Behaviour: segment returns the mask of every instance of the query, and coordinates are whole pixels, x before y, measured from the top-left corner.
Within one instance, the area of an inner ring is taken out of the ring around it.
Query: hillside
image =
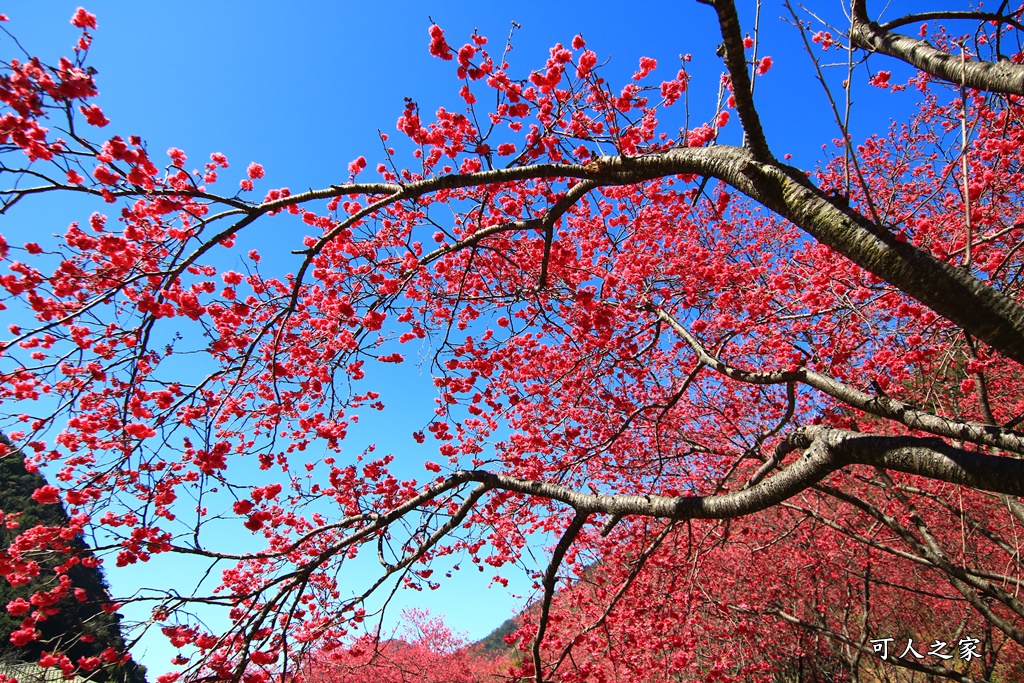
[[[518,627],[518,617],[514,617],[507,620],[482,639],[477,641],[469,647],[478,649],[480,653],[488,656],[507,653],[514,649],[505,642],[504,637],[509,634],[513,633]]]
[[[55,613],[35,625],[40,637],[20,648],[10,642],[8,634],[21,627],[23,618],[30,613],[13,615],[6,609],[0,610],[0,661],[37,662],[44,652],[64,651],[74,663],[80,658],[99,657],[109,647],[122,652],[125,646],[120,627],[120,615],[105,613],[100,606],[110,601],[109,590],[100,566],[89,567],[80,562],[69,568],[67,574],[73,587],[83,591],[82,600],[64,599],[54,606]],[[21,531],[35,526],[68,527],[70,520],[62,504],[41,504],[32,499],[33,492],[48,483],[40,473],[27,471],[21,454],[16,451],[0,458],[0,509],[10,524],[8,515],[17,514],[18,525],[13,528],[0,524],[0,558],[7,559],[7,549]],[[6,580],[0,580],[0,607],[21,599],[27,601],[39,590],[55,586],[53,568],[67,559],[48,552],[37,552],[22,558],[37,561],[41,569],[38,576],[26,584],[13,586]],[[90,678],[103,683],[146,683],[145,668],[131,661],[128,665],[99,669]],[[80,536],[68,542],[81,559],[93,555]],[[0,434],[0,444],[10,448],[12,443]]]

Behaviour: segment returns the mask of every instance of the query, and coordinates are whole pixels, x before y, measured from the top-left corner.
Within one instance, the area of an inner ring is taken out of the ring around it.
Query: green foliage
[[[101,569],[77,563],[67,570],[72,587],[85,590],[86,601],[66,598],[55,606],[57,612],[35,626],[41,636],[25,646],[18,647],[9,642],[7,635],[21,627],[23,616],[13,616],[5,609],[8,603],[19,598],[29,601],[36,591],[51,589],[57,585],[54,568],[68,558],[40,550],[31,557],[41,566],[40,574],[27,584],[12,586],[7,580],[0,580],[0,658],[36,662],[44,652],[63,650],[76,664],[80,657],[99,657],[110,646],[120,653],[126,650],[120,627],[120,615],[103,612],[101,605],[109,602],[109,590]],[[21,531],[38,525],[64,527],[69,526],[69,518],[62,504],[41,504],[32,499],[32,492],[48,483],[40,473],[27,471],[21,454],[16,452],[0,457],[0,509],[6,516],[20,512],[17,526],[11,529],[0,523],[0,550],[6,550]],[[105,683],[146,683],[145,667],[130,661],[123,665],[102,668],[92,673],[89,679]],[[81,537],[75,537],[69,543],[81,560],[93,554]]]
[[[493,655],[501,655],[506,654],[514,648],[508,645],[504,640],[505,636],[514,633],[517,629],[519,625],[519,617],[513,617],[503,623],[484,638],[478,641],[472,646],[478,649],[480,653],[488,656]]]

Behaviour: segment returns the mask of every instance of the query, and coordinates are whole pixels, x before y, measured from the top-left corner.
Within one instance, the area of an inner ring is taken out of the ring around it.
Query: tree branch
[[[532,646],[532,653],[535,670],[535,677],[536,683],[544,683],[541,655],[541,646],[546,631],[550,609],[557,581],[557,572],[565,555],[586,522],[588,515],[577,511],[572,521],[556,545],[543,580],[544,592],[538,624],[538,630]]]
[[[797,382],[813,387],[855,409],[898,422],[909,427],[945,437],[1006,450],[1024,456],[1024,434],[985,423],[956,421],[939,416],[888,396],[875,396],[856,389],[828,375],[805,368],[789,371],[747,371],[733,367],[717,357],[711,355],[693,335],[664,309],[654,308],[658,317],[666,322],[693,348],[702,364],[733,380],[753,384],[779,384]]]
[[[853,0],[852,7],[853,20],[850,37],[854,45],[863,49],[884,54],[901,60],[932,76],[948,82],[978,90],[1009,94],[1024,95],[1024,66],[1002,61],[994,63],[973,61],[963,65],[959,57],[937,49],[925,41],[892,32],[870,20],[867,13],[866,0]]]
[[[818,426],[800,428],[778,447],[776,454],[779,460],[796,450],[805,450],[803,456],[774,475],[749,488],[737,492],[707,496],[683,496],[586,494],[557,484],[523,479],[481,470],[457,471],[439,488],[446,490],[471,480],[485,484],[489,487],[563,502],[583,514],[636,515],[669,519],[728,519],[758,512],[773,506],[813,486],[838,469],[858,463],[1017,497],[1024,495],[1024,460],[970,452],[950,446],[938,439],[877,436]]]
[[[597,183],[591,180],[586,180],[575,185],[553,206],[547,212],[540,220],[545,236],[544,250],[537,288],[542,289],[546,287],[547,277],[551,247],[554,235],[554,224],[580,199],[597,186]]]
[[[894,20],[880,24],[881,29],[888,31],[908,24],[947,19],[986,22],[992,21],[1012,26],[1018,30],[1024,31],[1024,24],[1011,16],[992,12],[958,11],[953,10],[949,11],[932,11],[909,14]]]
[[[739,19],[734,2],[730,0],[697,0],[713,7],[717,12],[719,25],[725,48],[725,63],[731,80],[736,107],[752,156],[759,161],[771,162],[774,158],[767,143],[757,110],[754,106],[751,83]]]
[[[898,240],[886,229],[849,208],[840,209],[797,168],[777,163],[760,163],[745,149],[721,145],[711,147],[679,148],[627,160],[617,157],[604,157],[602,170],[583,177],[592,177],[604,184],[630,184],[668,175],[692,174],[713,176],[789,220],[819,241],[835,250],[869,272],[886,281],[1019,363],[1024,364],[1024,307],[1009,296],[989,286],[966,272],[937,259],[928,252],[907,242]]]

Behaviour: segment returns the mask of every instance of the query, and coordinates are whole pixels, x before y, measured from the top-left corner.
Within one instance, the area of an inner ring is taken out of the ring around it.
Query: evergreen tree
[[[44,652],[62,650],[76,663],[82,658],[100,657],[108,647],[123,653],[125,645],[120,626],[120,615],[103,612],[102,605],[110,602],[109,592],[101,567],[82,561],[94,556],[80,535],[68,540],[68,547],[80,560],[66,571],[72,587],[72,595],[54,605],[55,613],[35,625],[40,637],[25,645],[16,647],[9,639],[9,634],[21,627],[24,614],[12,615],[5,606],[20,599],[28,602],[37,591],[53,589],[56,585],[54,568],[68,557],[47,551],[40,551],[30,558],[40,565],[40,573],[28,583],[13,586],[6,580],[0,580],[0,659],[37,662]],[[1,433],[0,442],[9,452],[0,458],[0,508],[5,523],[0,523],[0,557],[7,560],[7,550],[20,532],[38,525],[67,528],[71,522],[61,503],[42,504],[31,498],[34,491],[48,484],[42,474],[26,469],[24,458]],[[145,668],[133,662],[122,665],[105,666],[92,673],[90,679],[104,683],[146,683]],[[84,600],[74,598],[75,588],[84,591]],[[7,527],[13,515],[17,526]]]

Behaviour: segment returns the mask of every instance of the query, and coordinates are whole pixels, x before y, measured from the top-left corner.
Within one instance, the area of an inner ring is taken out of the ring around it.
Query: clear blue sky
[[[425,115],[440,106],[456,109],[462,106],[452,64],[429,57],[427,30],[432,20],[443,27],[452,46],[461,45],[475,28],[490,38],[493,53],[503,44],[513,21],[520,23],[509,62],[520,77],[543,65],[551,46],[581,33],[600,57],[613,59],[605,74],[612,84],[623,85],[643,55],[660,61],[654,82],[674,77],[681,53],[690,53],[692,119],[698,125],[712,115],[722,63],[714,54],[720,39],[711,9],[692,0],[661,3],[555,3],[548,0],[510,3],[465,2],[421,3],[397,2],[93,2],[86,5],[99,19],[89,62],[98,69],[99,103],[113,123],[102,134],[141,135],[156,159],[170,146],[184,149],[197,167],[213,152],[223,152],[233,164],[225,184],[233,187],[250,161],[262,162],[268,174],[260,188],[287,186],[296,191],[345,180],[350,160],[364,154],[373,168],[382,155],[377,129],[392,135],[406,96],[417,101]],[[809,168],[837,133],[795,29],[779,19],[785,11],[778,2],[766,1],[762,10],[760,55],[772,55],[776,66],[756,86],[769,140],[778,154],[789,153]],[[380,453],[409,448],[407,435],[430,420],[434,393],[427,373],[404,363],[389,378],[378,374],[389,409],[383,418],[352,432],[345,451],[358,454],[368,442],[376,442]],[[400,595],[400,604],[425,605],[447,617],[450,627],[479,639],[510,616],[522,601],[499,587],[487,589],[489,575],[472,571],[431,594]],[[29,52],[50,63],[69,52],[78,32],[68,22],[79,2],[21,2],[8,7],[9,27]],[[0,231],[16,244],[19,235],[63,233],[70,221],[84,219],[95,207],[84,211],[60,204],[26,206],[0,221]],[[868,86],[863,69],[854,111],[856,130],[883,132],[894,109],[908,106],[913,96],[885,96]],[[123,571],[106,569],[116,594],[158,581],[166,585],[195,573],[176,563],[156,563]],[[289,259],[301,236],[275,225],[260,232],[260,252],[269,257],[279,243],[279,265],[292,270]],[[163,672],[173,651],[159,640],[149,640],[136,655],[155,673]],[[739,2],[744,27],[752,32],[753,2]],[[9,40],[0,40],[4,60],[20,56]],[[900,2],[889,8],[890,18],[922,3]],[[738,125],[727,127],[723,142],[738,142]],[[838,2],[821,3],[832,17],[840,17]],[[879,58],[874,66],[906,74]],[[426,446],[413,457],[420,463],[431,455]],[[520,580],[515,589],[526,595],[528,582]],[[845,53],[833,52],[832,59],[845,62]]]

